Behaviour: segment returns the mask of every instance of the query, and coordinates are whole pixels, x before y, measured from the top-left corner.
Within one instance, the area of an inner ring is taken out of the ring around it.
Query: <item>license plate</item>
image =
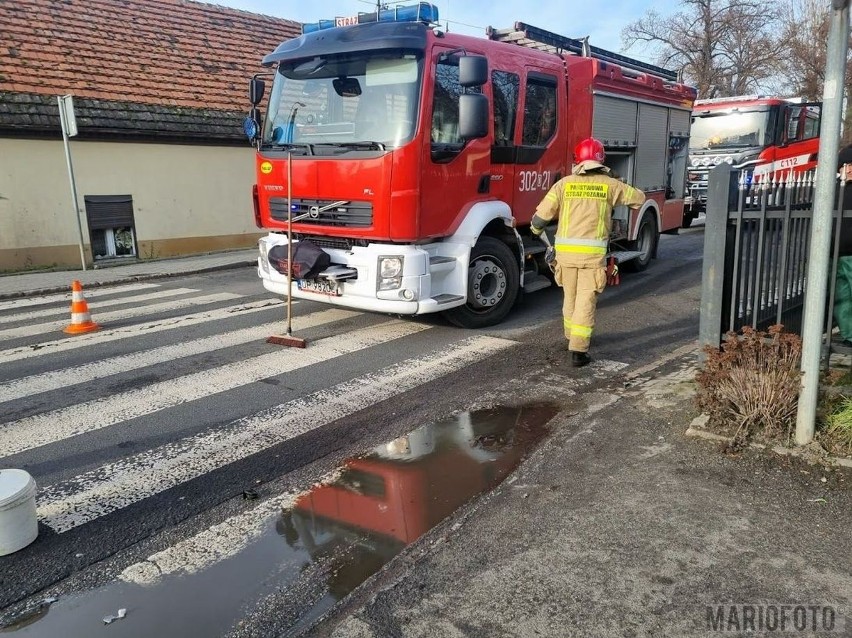
[[[342,294],[340,290],[339,284],[323,280],[307,280],[301,279],[297,281],[297,288],[301,291],[330,296],[339,296]]]

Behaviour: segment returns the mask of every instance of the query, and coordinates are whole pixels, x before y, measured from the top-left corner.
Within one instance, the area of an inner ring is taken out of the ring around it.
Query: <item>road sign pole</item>
[[[820,158],[816,175],[812,230],[807,267],[807,280],[802,337],[801,381],[795,437],[796,445],[806,445],[812,441],[814,435],[819,386],[820,360],[825,322],[826,282],[830,281],[829,270],[832,223],[836,184],[836,163],[838,155],[844,83],[850,27],[849,0],[832,0],[824,89],[820,144]],[[839,220],[835,232],[840,233]]]
[[[85,272],[87,269],[84,247],[83,233],[78,204],[77,192],[70,149],[69,137],[78,134],[74,115],[72,97],[68,96],[57,96],[58,101],[60,120],[72,199],[72,206],[78,230],[78,242],[82,268]]]

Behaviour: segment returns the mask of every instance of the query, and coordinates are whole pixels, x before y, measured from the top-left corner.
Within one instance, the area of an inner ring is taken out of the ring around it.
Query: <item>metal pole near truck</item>
[[[288,284],[286,304],[287,308],[287,323],[286,334],[282,335],[274,335],[267,338],[267,343],[289,347],[306,348],[306,340],[292,335],[292,308],[293,264],[292,227],[292,151],[288,151],[287,166],[288,197],[287,195],[288,219],[287,233],[288,239],[288,270],[287,274]]]
[[[85,255],[83,234],[79,211],[77,192],[69,144],[69,138],[78,135],[72,95],[57,96],[62,134],[71,190],[72,206],[78,230],[78,240],[82,269],[87,270]]]
[[[806,445],[812,441],[814,434],[819,385],[820,361],[825,324],[826,284],[829,280],[830,245],[836,185],[836,159],[838,155],[844,84],[850,26],[849,0],[832,0],[823,99],[822,123],[820,137],[820,159],[816,176],[812,231],[806,277],[807,283],[802,334],[801,390],[799,398],[795,439],[797,445]]]

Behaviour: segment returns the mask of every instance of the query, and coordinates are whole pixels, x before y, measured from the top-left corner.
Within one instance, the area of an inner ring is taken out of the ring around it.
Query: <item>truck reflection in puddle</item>
[[[369,454],[346,461],[339,477],[331,483],[318,486],[297,500],[292,510],[285,511],[276,528],[291,547],[305,549],[315,561],[331,561],[328,586],[330,595],[337,601],[379,569],[406,545],[414,541],[473,497],[498,485],[517,465],[546,432],[545,424],[558,412],[554,405],[538,404],[520,407],[500,408],[462,414],[450,420],[426,425],[401,438],[377,447]]]
[[[194,546],[178,551],[172,570],[154,566],[144,572],[146,578],[120,578],[96,589],[61,595],[54,604],[40,606],[23,615],[0,621],[0,633],[42,638],[89,638],[108,634],[113,638],[133,638],[226,635],[246,619],[246,613],[274,622],[276,635],[290,635],[305,628],[411,543],[474,496],[499,484],[546,433],[546,424],[557,412],[556,405],[536,404],[463,413],[454,418],[424,426],[369,453],[347,460],[336,479],[297,498],[294,505],[238,548]],[[106,626],[101,619],[127,607],[127,616]],[[227,539],[228,529],[218,531]],[[150,560],[139,564],[151,567]]]

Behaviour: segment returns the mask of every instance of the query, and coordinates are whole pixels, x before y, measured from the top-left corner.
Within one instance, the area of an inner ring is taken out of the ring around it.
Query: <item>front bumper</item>
[[[294,298],[317,301],[347,308],[393,314],[412,315],[439,311],[444,309],[432,299],[432,276],[430,272],[430,254],[424,247],[407,245],[383,244],[370,244],[365,247],[353,247],[347,250],[335,248],[322,248],[331,258],[331,267],[324,272],[331,273],[337,267],[353,268],[357,271],[357,277],[335,282],[339,294],[328,294],[300,289],[296,280],[290,282],[287,276],[279,272],[269,263],[268,254],[272,247],[287,244],[287,236],[272,234],[259,240],[258,274],[266,290],[278,295],[287,295],[289,289]],[[379,275],[378,262],[380,256],[402,256],[403,260],[400,286],[391,290],[378,290]],[[332,281],[332,277],[320,273],[318,279],[322,281]]]

